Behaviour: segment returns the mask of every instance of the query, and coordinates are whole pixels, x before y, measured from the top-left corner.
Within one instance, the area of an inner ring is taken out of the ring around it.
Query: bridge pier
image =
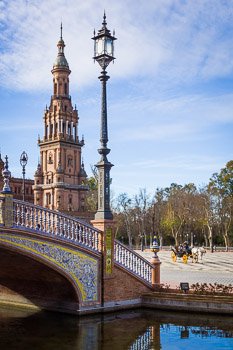
[[[117,305],[125,305],[125,307],[135,304],[140,303],[140,298],[142,294],[154,290],[160,283],[160,266],[161,262],[157,256],[152,258],[149,269],[145,266],[145,262],[141,260],[141,257],[137,256],[135,252],[123,245],[119,245],[114,239],[114,220],[99,219],[91,222],[93,226],[102,232],[102,239],[101,248],[102,256],[101,273],[102,277],[101,296],[101,305],[106,308],[110,307],[114,307]],[[135,278],[135,274],[131,272],[134,267],[137,275],[144,275],[151,274],[151,279],[150,286],[143,284],[136,279]]]
[[[114,226],[115,222],[113,220],[103,219],[96,219],[91,221],[94,227],[102,232],[100,239],[101,250],[102,254],[101,273],[102,284],[101,289],[101,306],[103,307],[106,301],[106,297],[109,293],[108,286],[108,280],[114,278],[112,277],[114,266]]]

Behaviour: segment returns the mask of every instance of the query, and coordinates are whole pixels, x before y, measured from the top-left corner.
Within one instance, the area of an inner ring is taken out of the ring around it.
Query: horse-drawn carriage
[[[194,262],[197,263],[199,257],[202,258],[202,256],[205,252],[205,249],[203,252],[203,248],[192,248],[192,249],[185,243],[182,245],[171,247],[171,257],[174,263],[175,262],[176,262],[178,257],[179,258],[182,259],[183,263],[187,263],[189,258],[191,258],[193,263]]]

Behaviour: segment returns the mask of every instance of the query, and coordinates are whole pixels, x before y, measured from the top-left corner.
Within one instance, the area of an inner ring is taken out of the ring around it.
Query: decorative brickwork
[[[58,54],[53,66],[52,72],[53,76],[53,94],[51,97],[51,101],[49,106],[45,108],[44,117],[44,134],[43,138],[38,140],[38,144],[40,148],[40,163],[35,173],[34,192],[34,203],[53,210],[54,209],[71,215],[80,216],[85,212],[85,198],[88,188],[86,184],[86,177],[87,177],[81,157],[81,150],[84,144],[84,139],[78,137],[78,122],[79,118],[77,108],[72,105],[71,97],[69,93],[69,76],[71,72],[64,53],[65,44],[62,37],[62,27],[61,29],[61,37],[57,44],[58,50]]]
[[[120,268],[115,265],[113,270],[112,277],[104,280],[104,298],[105,302],[115,301],[115,302],[119,301],[135,299],[139,298],[144,293],[151,292],[153,288],[148,287],[143,284],[129,273]]]

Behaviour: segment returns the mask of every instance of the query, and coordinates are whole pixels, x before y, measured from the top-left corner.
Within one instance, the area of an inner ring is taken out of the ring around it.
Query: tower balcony
[[[44,136],[43,139],[44,140],[38,139],[38,145],[42,145],[40,144],[56,141],[63,141],[71,143],[73,143],[82,147],[85,144],[84,139],[81,139],[81,141],[77,135],[75,138],[75,136],[62,133],[58,133],[54,135]]]
[[[51,100],[62,100],[66,99],[71,101],[71,96],[66,94],[56,94],[58,95],[53,95],[51,96]]]

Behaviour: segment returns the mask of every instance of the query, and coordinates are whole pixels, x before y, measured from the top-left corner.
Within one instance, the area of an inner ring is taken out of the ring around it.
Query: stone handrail
[[[15,228],[34,233],[40,235],[52,237],[70,242],[76,245],[97,253],[102,253],[102,232],[85,222],[77,218],[30,203],[14,199],[13,202],[13,228]],[[140,280],[146,285],[151,286],[152,280],[152,273],[153,265],[141,256],[117,240],[114,240],[114,262],[125,269]]]
[[[130,249],[119,241],[115,240],[114,243],[114,258],[115,262],[126,269],[134,275],[145,283],[151,286],[152,278],[152,273],[153,265],[151,264],[145,259],[134,251]]]
[[[16,228],[33,231],[39,234],[45,234],[54,237],[64,239],[75,244],[95,252],[101,252],[101,232],[85,222],[79,219],[56,211],[50,210],[40,206],[14,199],[13,204],[14,219],[13,224]]]

